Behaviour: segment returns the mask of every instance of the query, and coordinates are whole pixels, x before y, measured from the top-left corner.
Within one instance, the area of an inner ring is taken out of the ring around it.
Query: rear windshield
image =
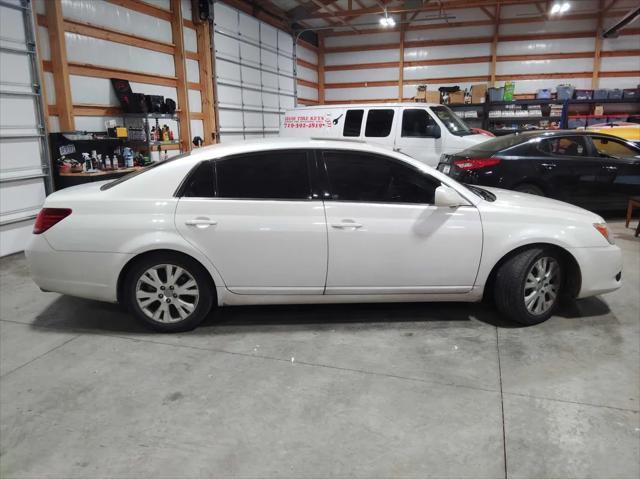
[[[107,190],[124,182],[130,179],[146,172],[150,170],[172,162],[179,159],[189,156],[190,152],[177,155],[172,157],[166,160],[160,161],[152,164],[141,169],[128,174],[121,177],[115,180],[105,184],[101,186],[100,190],[102,191]]]
[[[489,139],[469,148],[465,152],[469,151],[490,152],[498,152],[525,142],[531,137],[531,135],[515,134],[511,134],[509,135],[501,136]]]

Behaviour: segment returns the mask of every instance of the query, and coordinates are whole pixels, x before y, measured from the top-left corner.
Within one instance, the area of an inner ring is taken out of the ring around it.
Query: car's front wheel
[[[502,264],[497,272],[494,293],[496,304],[500,312],[507,317],[521,324],[528,325],[538,324],[548,319],[557,309],[562,291],[563,268],[561,259],[553,249],[541,248],[531,248],[514,255]]]
[[[206,270],[194,260],[185,256],[169,253],[164,254],[160,253],[147,256],[136,262],[127,275],[125,282],[126,301],[129,308],[136,317],[157,331],[166,332],[177,332],[191,330],[201,323],[212,308],[214,293]]]

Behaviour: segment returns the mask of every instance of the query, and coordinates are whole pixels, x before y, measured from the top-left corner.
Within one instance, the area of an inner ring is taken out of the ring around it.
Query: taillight
[[[461,169],[466,170],[474,170],[487,167],[494,166],[500,163],[501,160],[498,158],[471,158],[473,159],[454,160],[454,165]]]
[[[40,234],[46,231],[71,214],[72,210],[68,208],[43,208],[38,214],[35,221],[33,232],[35,234]]]

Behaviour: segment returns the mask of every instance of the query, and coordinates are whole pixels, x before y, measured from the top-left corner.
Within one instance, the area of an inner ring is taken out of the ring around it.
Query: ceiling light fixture
[[[571,6],[570,2],[566,1],[561,3],[556,3],[551,7],[550,14],[554,15],[557,14],[563,14],[570,10]]]
[[[384,12],[384,17],[380,17],[380,22],[381,26],[386,27],[394,27],[396,24],[395,19],[394,21],[393,17],[389,17],[386,8]]]

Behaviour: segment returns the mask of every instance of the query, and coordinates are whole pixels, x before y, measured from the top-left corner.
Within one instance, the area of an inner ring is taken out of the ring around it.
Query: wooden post
[[[196,25],[199,71],[201,90],[204,134],[204,141],[205,145],[217,143],[217,130],[215,108],[213,78],[210,26],[208,21]]]
[[[495,86],[496,76],[497,49],[497,45],[499,36],[500,12],[501,13],[500,7],[500,3],[495,8],[494,28],[494,32],[492,40],[491,49],[490,81],[489,86]]]
[[[599,87],[599,74],[601,63],[602,34],[603,20],[605,12],[604,9],[604,0],[599,0],[599,6],[598,19],[596,31],[595,42],[595,48],[593,62],[593,67],[592,82],[591,86],[593,90]]]
[[[53,70],[54,82],[56,93],[56,101],[60,127],[61,131],[71,131],[75,130],[69,72],[67,57],[63,18],[62,11],[61,0],[51,0],[46,3],[46,14],[49,37],[50,41],[51,59]]]
[[[404,51],[405,29],[405,23],[406,15],[402,13],[399,32],[400,34],[399,57],[399,68],[398,91],[398,101],[402,103],[404,96],[404,88],[403,90],[404,82]]]
[[[325,42],[323,34],[318,34],[317,66],[318,84],[318,104],[324,104],[325,100],[325,57],[324,59],[325,51]]]
[[[171,5],[172,17],[171,24],[173,41],[175,48],[174,60],[177,83],[177,107],[179,111],[177,113],[180,123],[180,146],[182,151],[186,152],[191,150],[191,142],[190,119],[188,101],[188,95],[186,74],[185,53],[183,31],[183,20],[181,8],[181,0],[171,0]]]

